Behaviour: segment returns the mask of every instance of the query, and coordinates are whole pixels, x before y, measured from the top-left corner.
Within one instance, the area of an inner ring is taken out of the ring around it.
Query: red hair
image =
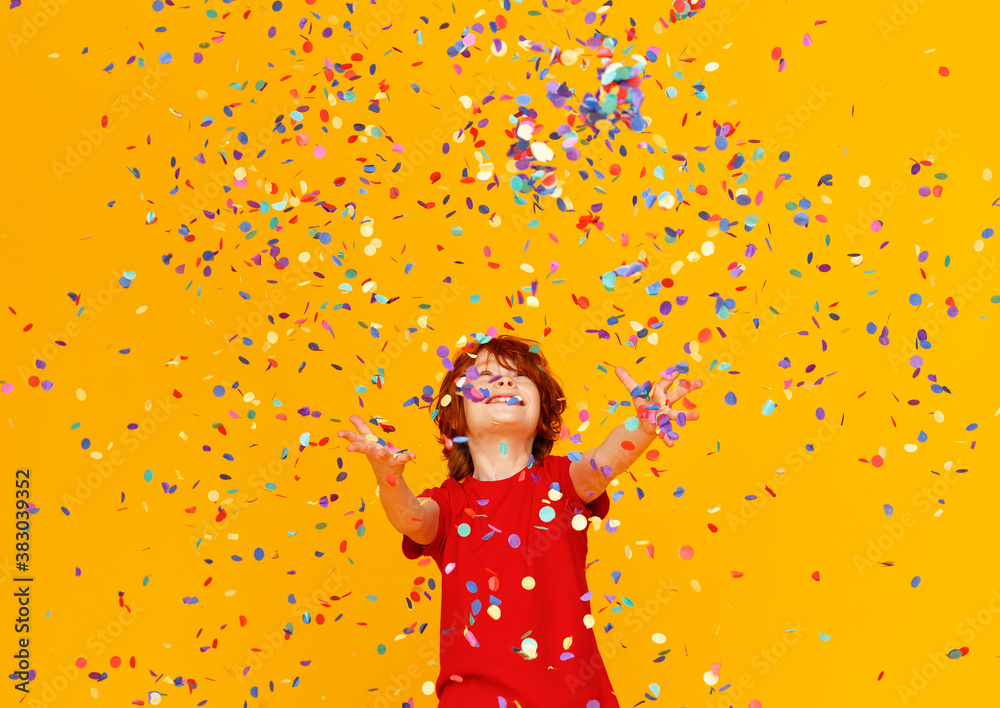
[[[432,405],[432,418],[441,433],[434,438],[445,447],[443,454],[448,466],[450,477],[459,481],[473,474],[474,468],[472,457],[466,443],[454,443],[449,450],[444,439],[467,435],[464,405],[459,401],[464,398],[463,391],[472,388],[471,382],[465,381],[459,389],[456,384],[457,380],[466,376],[467,368],[485,360],[487,353],[491,353],[503,367],[523,373],[534,383],[539,392],[540,412],[531,452],[534,465],[539,465],[559,438],[566,401],[561,384],[548,368],[548,363],[537,342],[504,334],[482,343],[474,340],[455,352],[451,360],[453,367],[444,377]],[[451,398],[448,405],[441,406],[442,399],[450,394]]]

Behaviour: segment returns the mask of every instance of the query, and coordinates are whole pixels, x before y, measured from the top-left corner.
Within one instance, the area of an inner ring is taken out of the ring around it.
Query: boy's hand
[[[648,380],[642,387],[638,385],[624,367],[618,366],[615,372],[632,397],[641,429],[651,435],[657,435],[666,442],[668,447],[672,447],[674,441],[679,437],[673,429],[673,420],[683,427],[687,421],[699,419],[698,411],[677,411],[672,409],[671,405],[703,385],[700,379],[692,381],[681,381],[679,387],[672,391],[668,390],[680,372],[672,366],[665,372],[660,372],[662,377],[652,388]],[[647,409],[649,404],[658,404],[658,409]]]
[[[357,433],[347,430],[341,430],[337,432],[338,437],[345,437],[351,441],[347,447],[347,451],[355,451],[366,455],[379,481],[385,479],[390,485],[395,486],[395,475],[402,474],[404,465],[416,457],[415,452],[395,452],[378,442],[378,437],[374,435],[363,419],[356,415],[351,415],[349,420],[358,429]]]

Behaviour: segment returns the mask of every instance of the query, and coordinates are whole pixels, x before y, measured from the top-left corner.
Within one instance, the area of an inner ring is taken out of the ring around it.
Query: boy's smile
[[[489,428],[502,424],[505,429],[504,434],[512,441],[517,438],[524,438],[530,447],[537,428],[539,412],[539,398],[537,386],[525,373],[502,366],[491,353],[486,353],[475,365],[480,377],[472,381],[474,395],[465,397],[465,413],[470,437],[485,433]]]
[[[485,402],[487,404],[502,404],[510,406],[516,405],[523,406],[525,405],[524,401],[516,394],[501,393],[495,393],[488,398]]]

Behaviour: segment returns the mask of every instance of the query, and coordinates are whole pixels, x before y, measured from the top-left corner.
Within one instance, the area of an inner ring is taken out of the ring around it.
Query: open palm
[[[400,474],[404,465],[417,457],[413,451],[401,452],[392,449],[380,443],[378,437],[371,430],[367,423],[359,415],[353,415],[348,418],[358,431],[342,430],[337,432],[338,437],[347,438],[350,442],[347,447],[348,451],[357,452],[366,456],[376,474],[381,478],[391,474]]]
[[[679,436],[673,429],[673,422],[667,430],[667,421],[676,421],[678,425],[683,426],[689,421],[699,419],[698,411],[677,411],[670,406],[702,386],[702,381],[698,379],[691,381],[682,381],[679,387],[671,391],[668,389],[680,373],[676,368],[665,375],[661,372],[662,378],[653,386],[648,381],[640,387],[624,367],[618,366],[615,372],[632,397],[637,416],[643,430],[652,435],[657,435],[665,441],[668,447],[672,447],[674,442]],[[656,408],[649,408],[654,403]]]

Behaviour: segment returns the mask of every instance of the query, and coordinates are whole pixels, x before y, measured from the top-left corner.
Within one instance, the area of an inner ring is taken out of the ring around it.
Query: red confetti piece
[[[730,571],[731,576],[734,578],[739,578],[743,577],[744,573],[739,571]]]
[[[390,474],[388,474],[385,479],[386,479],[387,484],[392,487],[396,487],[396,480],[394,475]]]
[[[815,581],[819,581],[820,580],[820,576],[819,571],[814,571],[811,575],[811,576]]]
[[[713,533],[717,533],[719,528],[715,525],[709,522],[708,526],[709,530]]]
[[[630,451],[635,449],[635,445],[629,440],[626,440],[621,443],[621,447],[626,450]]]
[[[950,72],[948,68],[944,66],[940,66],[938,70],[939,75],[943,76],[941,77],[946,77],[950,75]]]
[[[101,127],[103,128],[107,127],[108,123],[108,119],[107,115],[103,115],[101,121]]]
[[[779,60],[781,56],[782,51],[780,47],[773,47],[771,54],[771,60]]]

